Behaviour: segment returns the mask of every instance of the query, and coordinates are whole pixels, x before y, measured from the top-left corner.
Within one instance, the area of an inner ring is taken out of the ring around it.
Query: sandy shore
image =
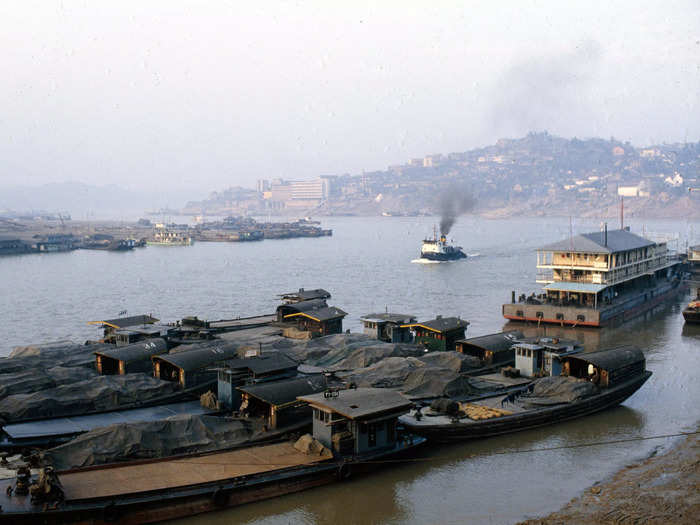
[[[610,478],[591,487],[560,510],[545,517],[523,521],[520,525],[597,524],[695,524],[700,522],[700,433],[685,438],[674,448],[662,455],[651,457],[637,464],[629,465]]]

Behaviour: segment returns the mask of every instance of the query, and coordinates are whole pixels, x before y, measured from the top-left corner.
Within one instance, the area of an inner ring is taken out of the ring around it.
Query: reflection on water
[[[499,222],[466,217],[453,228],[454,241],[470,253],[479,252],[481,256],[454,263],[431,265],[410,264],[420,250],[420,240],[432,231],[431,218],[340,218],[324,221],[324,227],[334,228],[334,237],[231,244],[203,243],[181,248],[148,248],[127,253],[93,251],[1,258],[0,263],[0,309],[5,317],[0,333],[0,354],[5,354],[16,344],[69,337],[78,340],[97,337],[99,331],[85,322],[115,316],[123,309],[132,314],[151,312],[165,321],[191,315],[214,319],[270,312],[277,306],[276,294],[301,287],[324,287],[332,292],[332,303],[350,312],[344,327],[359,331],[361,315],[386,308],[428,318],[436,314],[460,315],[471,322],[467,335],[475,336],[524,326],[503,321],[500,303],[510,300],[510,291],[535,291],[535,248],[568,235],[568,219],[522,219]],[[684,325],[681,310],[690,298],[687,294],[649,314],[612,329],[544,327],[526,326],[526,332],[578,339],[588,351],[633,343],[644,350],[653,377],[621,407],[575,421],[480,441],[424,449],[420,460],[321,488],[182,521],[186,523],[338,523],[509,523],[556,509],[591,484],[673,440],[668,439],[524,453],[507,452],[670,433],[696,428],[699,416],[700,327]],[[683,223],[646,224],[656,231],[683,231]],[[594,231],[599,226],[593,220],[588,229]]]

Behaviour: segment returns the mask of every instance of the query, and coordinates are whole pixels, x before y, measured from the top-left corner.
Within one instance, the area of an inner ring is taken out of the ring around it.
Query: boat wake
[[[466,258],[450,260],[441,260],[443,261],[434,260],[423,258],[419,258],[411,261],[411,263],[420,264],[440,264],[457,262],[461,260],[465,260]],[[469,258],[472,257],[470,254]]]
[[[423,258],[419,258],[411,261],[411,263],[420,264],[439,264],[443,262],[451,262],[449,261],[441,261],[431,260]]]

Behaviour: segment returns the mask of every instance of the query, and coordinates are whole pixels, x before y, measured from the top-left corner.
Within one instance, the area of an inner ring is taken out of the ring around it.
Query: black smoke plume
[[[468,212],[473,208],[475,201],[471,193],[467,189],[453,186],[444,191],[440,198],[439,207],[441,215],[440,226],[441,234],[446,236],[454,225],[458,217]]]

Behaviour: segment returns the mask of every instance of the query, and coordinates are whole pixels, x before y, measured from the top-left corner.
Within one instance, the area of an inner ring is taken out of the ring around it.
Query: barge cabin
[[[375,339],[392,343],[412,343],[412,335],[410,329],[406,326],[418,321],[414,315],[388,313],[374,313],[365,315],[360,319],[363,324],[363,332]]]
[[[564,358],[582,352],[582,348],[576,344],[560,342],[557,338],[535,342],[521,342],[514,345],[515,359],[515,367],[521,376],[528,377],[557,376],[562,375],[564,364]]]
[[[579,326],[603,326],[615,320],[624,320],[650,309],[676,292],[681,281],[679,275],[679,260],[669,250],[666,242],[654,242],[632,233],[627,229],[597,232],[579,235],[538,249],[537,254],[538,283],[544,284],[544,293],[527,297],[523,293],[517,302],[513,291],[511,302],[502,306],[503,316],[509,320]]]
[[[443,317],[439,315],[434,320],[406,324],[402,327],[412,329],[415,333],[415,343],[424,345],[429,351],[455,351],[456,347],[456,342],[464,338],[469,322],[458,317]]]
[[[225,362],[223,366],[218,369],[218,397],[222,406],[237,410],[242,399],[238,387],[248,384],[253,384],[288,379],[296,376],[298,363],[284,354],[276,352],[269,352],[261,355],[239,359],[232,359]]]
[[[411,408],[413,402],[397,392],[373,388],[358,388],[345,390],[336,390],[310,395],[300,396],[299,400],[307,402],[313,408],[313,437],[338,455],[354,455],[395,448],[398,442],[397,427],[398,418]]]
[[[294,325],[298,331],[304,333],[310,338],[342,333],[342,322],[347,313],[340,309],[326,304],[325,299],[312,299],[314,300],[304,301],[298,303],[281,305],[277,310],[278,319],[285,323],[290,323]]]
[[[103,327],[103,342],[115,344],[117,339],[116,334],[117,330],[146,325],[151,325],[157,323],[159,320],[149,315],[138,315],[136,316],[124,317],[120,318],[87,322],[91,325],[99,325]]]
[[[151,373],[153,368],[151,358],[152,356],[167,353],[167,344],[165,340],[161,338],[154,338],[147,341],[141,342],[126,346],[117,346],[117,348],[98,351],[94,352],[96,359],[96,368],[98,373],[104,375],[123,375],[129,373],[140,372]]]
[[[514,361],[515,357],[513,346],[518,340],[523,339],[524,335],[521,331],[513,330],[466,339],[456,340],[456,351],[468,355],[478,358],[483,366],[501,365],[505,365]]]
[[[309,425],[311,421],[311,409],[306,402],[300,401],[297,397],[323,392],[328,389],[326,378],[322,375],[318,375],[247,385],[237,387],[241,395],[241,404],[235,409],[248,418],[262,418],[266,431],[291,430]]]
[[[212,344],[208,343],[203,343],[207,347],[190,349],[181,352],[157,355],[152,356],[153,370],[154,377],[165,380],[178,382],[183,389],[190,389],[215,383],[217,379],[217,367],[226,361],[236,359],[238,355],[238,345],[234,345],[223,343]]]

